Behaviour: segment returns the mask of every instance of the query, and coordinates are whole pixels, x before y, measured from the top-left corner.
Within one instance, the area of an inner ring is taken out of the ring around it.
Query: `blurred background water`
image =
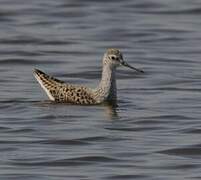
[[[201,179],[201,49],[201,0],[138,0],[110,1],[102,0],[98,1],[86,0],[36,0],[32,1],[22,0],[0,0],[0,160],[0,180],[24,179],[29,180],[67,180],[89,180],[102,179],[106,180],[147,179]],[[118,69],[118,107],[114,108],[107,105],[91,106],[80,106],[50,103],[32,75],[33,68],[39,68],[52,75],[67,82],[82,84],[95,87],[100,79],[102,54],[110,47],[120,48],[127,62],[146,71],[142,76],[124,68]]]

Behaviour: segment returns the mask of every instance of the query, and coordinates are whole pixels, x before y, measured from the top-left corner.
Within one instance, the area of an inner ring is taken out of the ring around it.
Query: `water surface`
[[[0,7],[0,154],[0,179],[53,180],[101,179],[105,180],[148,179],[158,180],[173,179],[201,179],[201,174],[201,81],[200,63],[201,51],[201,4],[199,0],[188,1],[184,0],[156,0],[94,1],[68,0],[48,1],[0,0]],[[50,103],[32,75],[33,68],[38,68],[67,82],[82,84],[94,87],[98,84],[101,72],[101,58],[108,47],[116,47],[121,49],[125,58],[130,64],[143,69],[146,73],[142,75],[123,68],[118,69],[118,107],[112,107],[108,105],[90,106],[80,106]]]

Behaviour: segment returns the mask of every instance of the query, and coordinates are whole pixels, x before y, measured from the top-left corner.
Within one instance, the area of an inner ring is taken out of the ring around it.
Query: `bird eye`
[[[111,56],[111,59],[114,60],[118,61],[119,59],[119,58],[115,56]]]
[[[114,60],[116,59],[115,56],[111,56],[111,59]]]

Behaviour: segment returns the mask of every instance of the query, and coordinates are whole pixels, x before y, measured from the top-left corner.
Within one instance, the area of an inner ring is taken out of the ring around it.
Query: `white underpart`
[[[50,100],[55,101],[55,99],[51,94],[47,88],[43,85],[43,83],[40,78],[37,74],[34,74],[34,76],[39,83],[42,88],[43,88]]]

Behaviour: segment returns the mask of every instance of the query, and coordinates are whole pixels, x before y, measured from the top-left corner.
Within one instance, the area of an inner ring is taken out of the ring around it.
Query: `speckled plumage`
[[[48,97],[52,100],[56,102],[65,102],[77,104],[95,104],[95,100],[93,99],[92,90],[88,88],[83,86],[79,86],[65,83],[64,82],[54,78],[37,69],[34,70],[35,77],[37,77],[37,79],[43,83],[44,88],[46,88],[49,92],[52,97],[53,98]]]
[[[116,86],[116,78],[115,74],[117,66],[122,65],[129,67],[138,71],[142,71],[135,68],[127,64],[123,59],[123,57],[121,53],[118,49],[108,49],[103,58],[103,64],[102,77],[100,82],[97,88],[93,89],[84,86],[78,85],[69,84],[55,78],[46,74],[43,72],[37,69],[34,70],[34,75],[37,80],[43,89],[44,89],[48,96],[50,100],[57,102],[65,102],[75,104],[97,104],[101,103],[105,101],[116,101],[116,96],[117,98],[116,91],[117,93]]]

